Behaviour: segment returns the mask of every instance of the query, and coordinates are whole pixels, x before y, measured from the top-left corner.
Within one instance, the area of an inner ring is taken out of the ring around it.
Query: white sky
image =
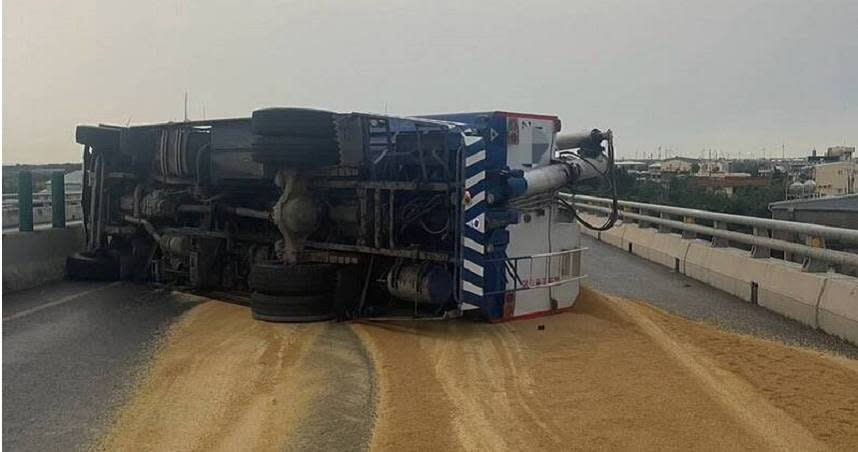
[[[340,111],[363,111],[413,114],[497,109],[560,115],[565,129],[613,128],[619,154],[629,158],[655,153],[658,145],[686,156],[701,156],[701,149],[718,149],[735,157],[779,153],[783,142],[788,155],[806,155],[810,149],[858,142],[858,0],[700,1],[608,0],[498,1],[279,1],[5,0],[3,4],[3,163],[35,163],[79,161],[80,148],[74,142],[74,126],[83,123],[138,123],[181,119],[183,92],[190,92],[191,118],[201,118],[204,105],[207,117],[246,116],[255,108],[274,105],[314,106]]]

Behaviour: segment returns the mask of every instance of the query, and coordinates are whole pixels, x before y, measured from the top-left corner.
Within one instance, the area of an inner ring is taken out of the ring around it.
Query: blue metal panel
[[[485,262],[491,260],[501,260],[505,257],[509,236],[503,225],[487,230],[486,217],[489,212],[495,215],[507,216],[508,210],[504,205],[489,206],[485,195],[490,192],[500,192],[505,190],[506,180],[500,176],[501,171],[507,168],[507,121],[505,115],[494,112],[436,115],[432,118],[465,123],[480,137],[467,137],[468,145],[465,158],[465,188],[469,202],[464,207],[463,250],[462,275],[463,301],[479,308],[483,315],[490,320],[502,319],[504,298],[502,293],[506,285],[506,269],[503,262]]]

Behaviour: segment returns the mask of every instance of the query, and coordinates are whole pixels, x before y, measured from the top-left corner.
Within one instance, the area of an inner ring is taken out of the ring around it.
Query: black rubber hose
[[[605,180],[610,184],[611,193],[612,197],[611,212],[608,218],[604,224],[600,226],[592,225],[581,217],[576,210],[573,205],[562,199],[558,199],[562,205],[572,212],[576,220],[582,224],[586,228],[596,231],[606,231],[613,227],[619,216],[619,210],[614,161],[614,153],[613,138],[612,134],[607,137],[608,145],[608,150],[609,164],[607,174],[600,173]],[[586,163],[590,163],[583,159]]]

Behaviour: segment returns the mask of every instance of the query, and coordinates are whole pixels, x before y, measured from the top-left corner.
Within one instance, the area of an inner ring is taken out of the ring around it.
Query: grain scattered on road
[[[366,324],[357,327],[378,365],[380,396],[373,446],[375,450],[425,450],[437,447],[449,450],[683,449],[694,448],[749,450],[848,448],[858,442],[858,371],[830,356],[713,329],[627,300],[607,297],[586,289],[570,313],[543,318],[491,325],[466,322]]]

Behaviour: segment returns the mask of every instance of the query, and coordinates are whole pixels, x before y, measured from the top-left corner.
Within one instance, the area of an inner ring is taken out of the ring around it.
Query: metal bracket
[[[770,248],[760,246],[756,245],[752,245],[751,254],[750,252],[752,258],[765,258],[767,259],[771,257],[771,252]],[[753,227],[753,235],[755,236],[769,238],[768,229]]]
[[[828,271],[829,263],[808,257],[804,257],[802,264],[802,272],[820,273]],[[804,238],[807,245],[816,248],[826,248],[824,237],[816,237],[808,236]]]
[[[721,237],[713,236],[711,242],[711,246],[717,248],[723,248],[729,246],[729,240]],[[719,230],[723,230],[727,231],[728,229],[727,223],[722,221],[714,221],[714,228]]]
[[[697,233],[692,231],[686,230],[681,231],[681,238],[686,239],[693,240],[697,238]],[[685,216],[683,219],[684,223],[689,224],[696,224],[695,217]]]
[[[672,229],[668,226],[661,224],[660,223],[657,227],[657,233],[670,233]],[[670,215],[665,213],[660,213],[659,216],[664,219],[669,220],[671,220]]]

